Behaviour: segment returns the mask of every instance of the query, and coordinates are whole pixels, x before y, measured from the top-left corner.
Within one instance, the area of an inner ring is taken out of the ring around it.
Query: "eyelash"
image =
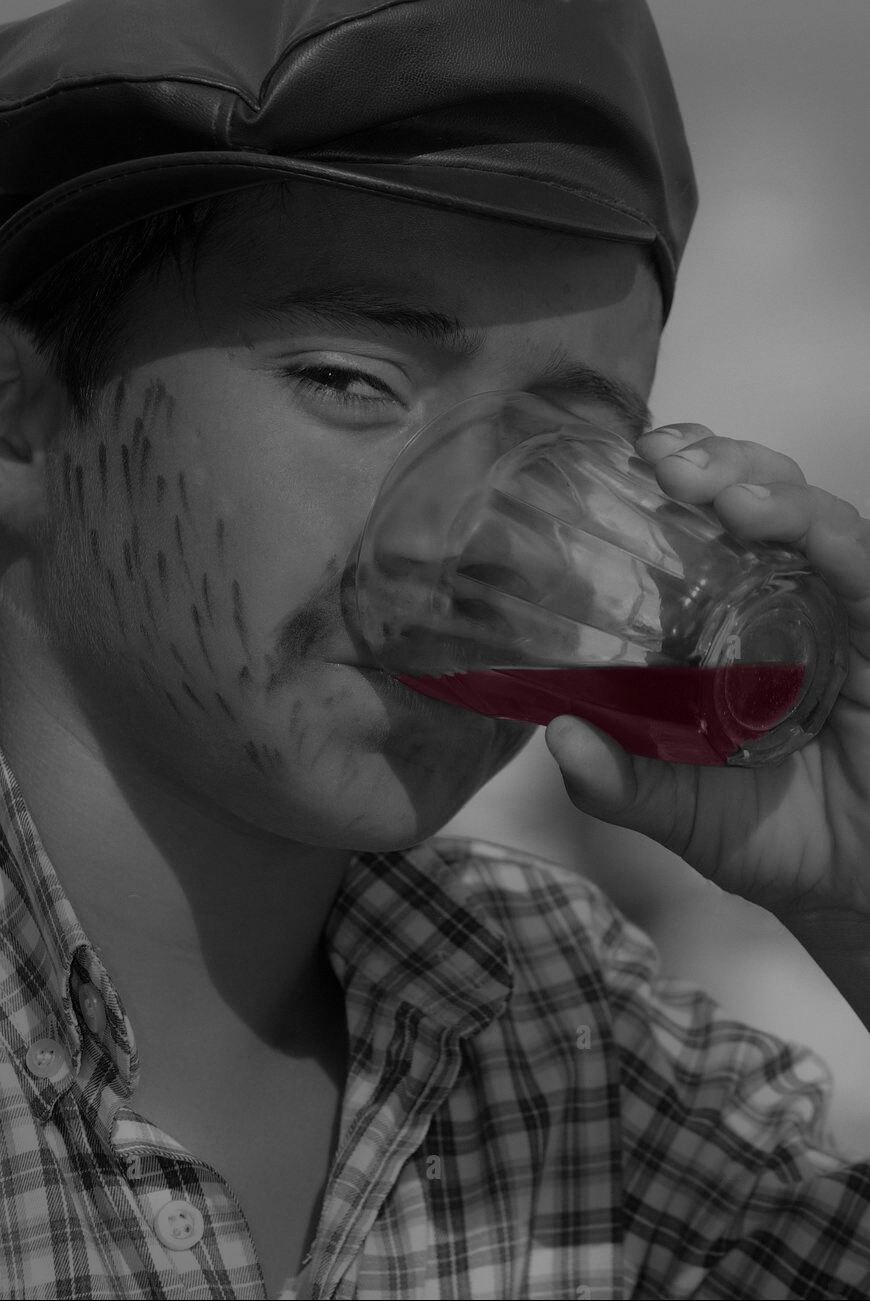
[[[305,388],[319,395],[329,393],[330,399],[343,406],[352,407],[379,405],[389,400],[395,400],[396,396],[384,382],[361,370],[333,365],[313,365],[315,366],[281,367],[281,373],[288,378],[295,380]],[[345,385],[361,380],[372,387],[381,391],[382,396],[378,397],[366,396],[342,392],[338,385],[318,380],[315,376],[335,376],[340,378],[340,382]]]

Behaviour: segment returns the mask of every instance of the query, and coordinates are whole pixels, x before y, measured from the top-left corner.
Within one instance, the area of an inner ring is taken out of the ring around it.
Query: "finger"
[[[714,500],[714,508],[728,529],[743,540],[788,543],[805,553],[810,566],[826,580],[843,603],[853,628],[860,635],[860,650],[870,655],[870,522],[863,518],[853,505],[818,487],[784,484],[758,485],[737,484],[724,489]]]
[[[686,782],[690,769],[685,767],[679,775],[669,764],[630,755],[609,736],[585,721],[566,715],[553,720],[545,731],[546,744],[560,768],[567,794],[575,807],[595,818],[637,831],[667,845],[675,846],[680,840],[680,810],[689,808],[691,800],[677,798],[678,781]]]
[[[640,435],[636,441],[636,448],[644,458],[654,464],[663,458],[693,444],[715,436],[708,427],[693,423],[680,423],[657,428]]]
[[[669,495],[679,500],[697,504],[709,502],[730,484],[745,482],[762,483],[778,482],[804,484],[806,480],[800,468],[792,458],[756,443],[717,437],[700,426],[691,425],[654,431],[638,440],[638,450],[655,465],[658,482]]]
[[[636,797],[637,785],[630,756],[615,741],[591,725],[572,716],[565,715],[553,720],[545,730],[545,739],[550,752],[559,764],[569,798],[583,811],[606,820],[627,813]]]

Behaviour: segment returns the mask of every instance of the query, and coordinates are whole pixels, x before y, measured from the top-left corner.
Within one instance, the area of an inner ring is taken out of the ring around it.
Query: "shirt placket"
[[[111,1141],[122,1172],[128,1210],[125,1220],[139,1241],[139,1249],[150,1269],[159,1278],[168,1298],[236,1298],[259,1301],[267,1295],[251,1233],[243,1212],[229,1186],[215,1169],[201,1161],[124,1105],[117,1112]]]
[[[83,1024],[83,1047],[78,1094],[98,1142],[108,1150],[118,1174],[113,1200],[118,1221],[113,1232],[131,1243],[144,1271],[160,1281],[161,1294],[169,1298],[264,1298],[265,1287],[250,1231],[240,1206],[219,1173],[187,1152],[180,1144],[138,1115],[130,1106],[130,1095],[137,1071],[129,1079],[129,1063],[135,1052],[126,1021],[108,1017],[98,985],[73,968],[69,987]]]

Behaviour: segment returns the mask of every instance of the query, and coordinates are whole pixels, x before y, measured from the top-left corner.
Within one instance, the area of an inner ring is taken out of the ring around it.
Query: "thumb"
[[[546,729],[545,738],[547,746],[560,768],[568,797],[577,808],[595,818],[637,831],[666,845],[673,841],[678,807],[675,772],[672,765],[656,760],[631,755],[609,736],[589,723],[572,716],[563,715],[553,720]]]

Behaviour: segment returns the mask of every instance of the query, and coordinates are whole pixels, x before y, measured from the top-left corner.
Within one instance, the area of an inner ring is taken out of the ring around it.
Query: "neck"
[[[5,656],[0,668],[0,741],[46,850],[77,915],[104,962],[134,1023],[141,1048],[151,1025],[162,1040],[171,1043],[174,1026],[189,1035],[192,1016],[203,1030],[220,1031],[225,1047],[258,1041],[289,1052],[295,1039],[307,1037],[325,969],[321,933],[350,858],[349,850],[306,846],[252,826],[187,794],[169,789],[131,757],[123,772],[112,770],[58,677],[32,656],[27,673]]]

